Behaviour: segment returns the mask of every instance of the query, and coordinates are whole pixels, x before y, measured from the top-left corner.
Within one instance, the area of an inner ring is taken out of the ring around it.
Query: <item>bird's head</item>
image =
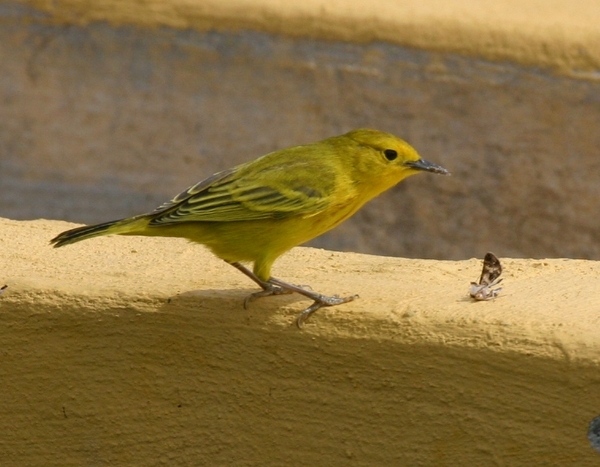
[[[378,187],[377,191],[382,192],[395,185],[405,178],[423,171],[446,175],[450,175],[449,171],[439,165],[422,159],[413,147],[401,139],[391,134],[371,129],[358,129],[343,135],[352,141],[356,147],[354,164],[356,169],[360,174],[360,178]]]

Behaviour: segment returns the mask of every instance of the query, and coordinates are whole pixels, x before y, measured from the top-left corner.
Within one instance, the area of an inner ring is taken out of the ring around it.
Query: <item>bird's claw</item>
[[[258,292],[253,293],[246,297],[244,301],[244,308],[247,309],[250,302],[251,302],[259,298],[276,295],[281,295],[294,293],[292,290],[284,289],[283,287],[275,286],[269,286],[263,290]]]
[[[358,298],[358,295],[354,295],[346,297],[341,298],[336,295],[330,297],[321,295],[319,295],[312,304],[300,313],[296,321],[297,327],[302,329],[302,327],[312,314],[322,307],[333,306],[352,301]]]
[[[359,297],[355,295],[340,298],[338,295],[328,296],[313,292],[311,287],[307,285],[293,285],[272,277],[267,281],[262,280],[242,265],[236,262],[229,263],[249,277],[260,286],[264,290],[248,295],[244,301],[244,308],[247,309],[250,302],[262,297],[295,293],[298,293],[314,301],[310,306],[301,312],[296,321],[298,328],[301,328],[311,315],[321,307],[333,306],[349,302]]]

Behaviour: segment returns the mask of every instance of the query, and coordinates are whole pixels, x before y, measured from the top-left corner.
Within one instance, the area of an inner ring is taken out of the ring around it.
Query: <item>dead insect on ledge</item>
[[[503,288],[492,289],[502,281],[500,277],[502,271],[502,267],[498,258],[492,253],[488,251],[484,258],[482,273],[478,283],[472,282],[471,283],[469,294],[475,301],[486,301],[495,298]]]

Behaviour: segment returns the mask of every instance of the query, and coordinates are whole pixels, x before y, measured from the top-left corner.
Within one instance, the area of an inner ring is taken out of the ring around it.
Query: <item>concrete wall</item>
[[[589,422],[600,414],[600,353],[597,288],[599,262],[568,260],[504,260],[504,290],[495,301],[473,303],[466,294],[469,282],[477,278],[482,264],[477,260],[449,262],[389,258],[297,248],[276,263],[276,275],[328,294],[361,294],[356,302],[318,311],[300,332],[293,321],[309,302],[294,295],[255,300],[246,311],[241,303],[254,289],[249,279],[198,246],[177,239],[106,237],[56,250],[48,246],[48,238],[73,224],[53,221],[20,222],[0,219],[0,242],[3,260],[0,281],[9,286],[0,297],[0,425],[0,464],[13,467],[111,465],[124,466],[427,466],[594,467],[600,460],[586,438]]]

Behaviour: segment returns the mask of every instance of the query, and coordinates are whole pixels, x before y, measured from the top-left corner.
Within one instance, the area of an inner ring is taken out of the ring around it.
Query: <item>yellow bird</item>
[[[315,302],[299,315],[296,323],[300,328],[305,320],[319,308],[348,302],[358,297],[325,296],[302,287],[284,282],[271,276],[271,267],[278,257],[293,247],[308,241],[335,227],[350,217],[367,202],[411,175],[424,171],[448,175],[448,171],[440,166],[422,159],[408,143],[390,134],[370,129],[359,129],[312,144],[293,147],[270,153],[255,160],[215,174],[191,187],[149,213],[128,218],[69,230],[50,240],[55,248],[94,237],[112,234],[173,237],[181,237],[206,246],[217,256],[241,271],[260,286],[263,290],[249,296],[243,304],[260,297],[297,292]],[[253,271],[248,270],[241,262],[253,262]]]

